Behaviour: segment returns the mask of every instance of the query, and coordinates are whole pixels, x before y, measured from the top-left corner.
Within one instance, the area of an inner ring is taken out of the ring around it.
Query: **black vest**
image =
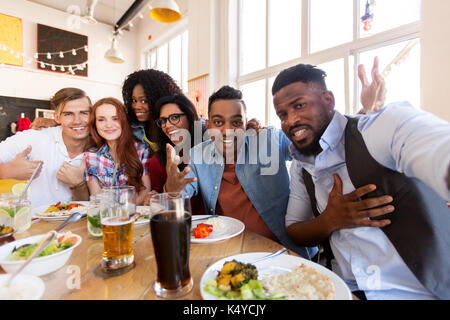
[[[417,179],[405,177],[405,175],[382,166],[371,156],[357,127],[358,119],[349,117],[345,132],[345,156],[348,173],[353,185],[357,188],[370,184],[375,184],[377,189],[362,198],[367,198],[390,194],[394,200],[392,204],[395,208],[395,212],[374,219],[391,219],[391,224],[386,227],[381,228],[394,246],[399,254],[424,287],[441,299],[450,299],[450,210],[445,201],[432,189]],[[303,170],[306,186],[315,212],[314,186],[311,186],[312,180],[307,172]]]

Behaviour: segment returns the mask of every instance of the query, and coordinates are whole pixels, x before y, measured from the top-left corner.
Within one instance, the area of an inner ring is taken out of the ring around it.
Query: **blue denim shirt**
[[[286,165],[286,160],[291,160],[289,149],[290,141],[281,130],[269,128],[256,136],[247,135],[239,151],[236,167],[236,175],[243,189],[263,220],[284,246],[308,259],[312,258],[317,252],[317,247],[307,248],[298,246],[286,235],[285,220],[286,211],[289,198],[289,177]],[[185,190],[191,197],[201,191],[206,210],[211,214],[215,214],[216,206],[224,169],[224,159],[222,154],[217,150],[214,142],[210,139],[195,146],[191,151],[190,171],[186,178],[196,177],[197,181],[186,186]],[[267,132],[268,139],[262,139]]]
[[[144,123],[137,122],[139,123],[131,123],[130,125],[133,133],[135,137],[139,139],[141,142],[145,142],[144,138],[145,134],[145,127]]]

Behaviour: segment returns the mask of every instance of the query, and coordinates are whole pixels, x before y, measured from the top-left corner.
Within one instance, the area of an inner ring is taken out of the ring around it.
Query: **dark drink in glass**
[[[150,228],[157,267],[157,277],[154,283],[154,290],[157,296],[171,299],[180,297],[190,292],[193,287],[193,280],[190,274],[189,267],[190,240],[191,226],[191,210],[189,197],[184,193],[163,193],[150,196]]]
[[[190,280],[189,263],[191,215],[187,212],[181,217],[177,217],[176,211],[168,211],[152,216],[150,223],[152,238],[157,266],[157,281],[162,288],[170,290],[175,290],[188,284]]]

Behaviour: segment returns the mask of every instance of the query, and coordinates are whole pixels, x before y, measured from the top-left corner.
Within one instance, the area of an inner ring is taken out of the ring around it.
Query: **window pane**
[[[373,19],[370,30],[364,30],[364,24],[360,19],[360,34],[362,38],[368,36],[397,27],[420,20],[421,0],[394,0],[396,1],[388,0],[360,0],[360,17],[364,16],[366,12],[366,5],[368,1],[370,5],[369,10],[373,15]]]
[[[159,70],[167,73],[168,71],[168,45],[167,43],[157,48],[157,69]]]
[[[275,77],[271,77],[268,81],[269,85],[268,86],[268,101],[269,111],[268,109],[269,118],[268,125],[271,126],[281,129],[281,122],[275,111],[273,102],[272,89],[273,84],[275,80]]]
[[[187,93],[188,89],[188,31],[185,31],[182,35],[182,90]]]
[[[152,50],[149,54],[149,66],[147,66],[151,69],[152,69],[156,68],[157,64],[155,63],[157,62],[156,55],[156,50]]]
[[[314,0],[309,3],[311,3],[311,33],[310,46],[311,52],[315,52],[353,41],[353,0]]]
[[[181,64],[181,35],[175,38],[169,42],[169,73],[174,80],[176,81],[179,86],[181,86],[181,71],[182,73]]]
[[[371,81],[370,73],[375,55],[379,57],[379,67],[380,71],[385,78],[387,91],[385,103],[387,104],[393,102],[404,101],[408,101],[414,106],[420,108],[420,42],[416,38],[415,40],[407,41],[387,46],[370,51],[364,52],[360,54],[360,63],[364,64],[369,81]],[[361,87],[359,84],[359,92]]]
[[[334,95],[335,101],[335,109],[339,111],[341,114],[345,114],[345,87],[344,83],[345,79],[344,74],[344,59],[340,59],[331,61],[317,66],[328,74],[325,79],[327,86],[328,90],[332,91]]]
[[[266,57],[265,53],[266,29],[266,1],[258,0],[241,0],[241,14],[240,23],[241,27],[240,38],[240,74],[245,74],[250,73],[265,67],[265,63]]]
[[[301,56],[301,0],[269,0],[269,65],[272,66],[297,58]]]
[[[266,124],[266,111],[265,113],[266,106],[265,95],[266,97],[265,79],[243,85],[240,89],[243,93],[243,100],[245,101],[247,113],[247,120],[254,118],[258,119],[262,124]]]

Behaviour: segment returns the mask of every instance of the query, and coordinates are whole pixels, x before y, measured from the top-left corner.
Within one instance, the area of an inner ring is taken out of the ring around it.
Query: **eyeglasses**
[[[178,113],[176,114],[172,114],[168,116],[170,117],[160,117],[159,119],[155,120],[157,126],[161,128],[165,127],[168,120],[172,125],[175,125],[179,123],[181,118],[181,117],[185,115],[184,113]]]

